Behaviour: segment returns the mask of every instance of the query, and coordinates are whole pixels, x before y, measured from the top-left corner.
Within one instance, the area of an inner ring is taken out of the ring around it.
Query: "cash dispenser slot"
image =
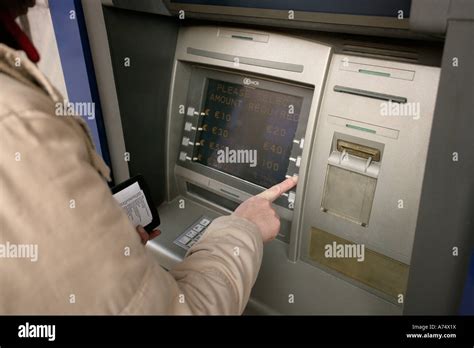
[[[368,226],[378,177],[380,169],[382,154],[380,148],[384,148],[382,144],[378,146],[371,146],[365,145],[361,138],[360,143],[343,139],[337,139],[333,144],[333,149],[328,159],[326,176],[321,207],[322,211],[358,224],[364,227]]]
[[[398,103],[402,103],[402,104],[407,102],[407,98],[399,96],[392,95],[366,90],[343,86],[335,85],[333,89],[334,91],[339,93],[343,93],[370,98]]]
[[[380,150],[370,147],[350,142],[338,139],[337,142],[337,150],[342,153],[345,151],[350,154],[355,156],[367,159],[371,158],[372,161],[380,161]]]

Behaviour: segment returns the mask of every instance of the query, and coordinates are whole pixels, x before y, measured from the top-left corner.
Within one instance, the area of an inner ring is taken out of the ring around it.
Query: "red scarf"
[[[18,24],[17,24],[12,16],[6,13],[0,13],[0,24],[2,24],[8,33],[12,36],[13,40],[17,43],[19,49],[24,51],[32,62],[36,63],[41,59],[38,52],[31,41],[28,37],[22,30]]]

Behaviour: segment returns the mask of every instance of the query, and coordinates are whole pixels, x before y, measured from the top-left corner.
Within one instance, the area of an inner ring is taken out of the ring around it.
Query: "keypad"
[[[207,228],[210,224],[212,220],[208,217],[202,216],[185,230],[174,242],[177,245],[181,247],[186,250],[187,250],[197,243]]]

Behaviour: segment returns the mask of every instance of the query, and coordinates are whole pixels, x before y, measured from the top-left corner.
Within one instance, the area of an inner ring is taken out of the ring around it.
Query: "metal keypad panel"
[[[189,250],[193,245],[197,243],[207,228],[211,224],[212,219],[206,216],[202,216],[197,220],[182,233],[179,237],[175,239],[174,243],[184,249]]]

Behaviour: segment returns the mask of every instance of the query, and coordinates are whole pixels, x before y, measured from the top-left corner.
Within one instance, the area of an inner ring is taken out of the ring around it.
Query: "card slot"
[[[407,102],[407,98],[399,96],[391,95],[367,90],[359,89],[337,85],[335,85],[333,91],[340,93],[344,93],[354,95],[371,98],[381,100],[394,102],[403,104]]]

